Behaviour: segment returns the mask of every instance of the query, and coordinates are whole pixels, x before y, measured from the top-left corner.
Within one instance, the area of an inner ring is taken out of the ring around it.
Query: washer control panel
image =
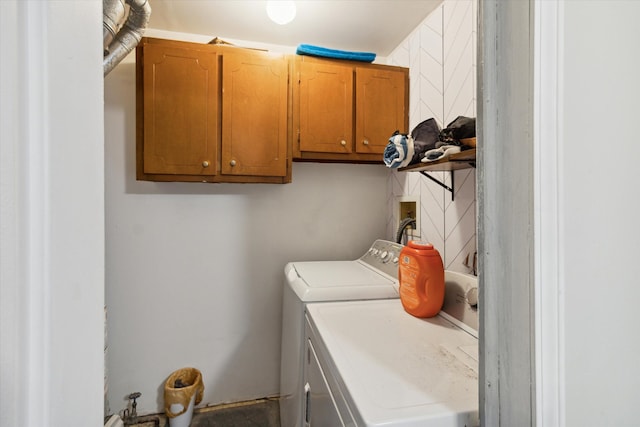
[[[398,278],[398,265],[400,252],[404,246],[401,244],[385,240],[377,239],[371,246],[365,254],[360,259],[360,260],[392,277],[396,279]]]

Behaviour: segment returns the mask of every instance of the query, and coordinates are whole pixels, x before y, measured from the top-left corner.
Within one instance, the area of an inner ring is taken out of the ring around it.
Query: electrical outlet
[[[415,228],[411,231],[411,235],[413,238],[420,237],[420,209],[419,198],[416,196],[402,196],[397,198],[396,209],[396,215],[397,221],[396,230],[399,228],[401,221],[409,217],[415,220],[416,224]]]

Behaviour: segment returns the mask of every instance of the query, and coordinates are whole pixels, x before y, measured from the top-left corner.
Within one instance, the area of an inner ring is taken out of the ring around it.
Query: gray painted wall
[[[533,214],[533,104],[532,34],[529,30],[532,24],[529,2],[508,2],[494,0],[480,2],[480,14],[479,71],[480,93],[478,105],[479,129],[478,182],[479,217],[478,221],[480,269],[480,405],[482,426],[516,426],[533,425],[535,386],[533,311]]]

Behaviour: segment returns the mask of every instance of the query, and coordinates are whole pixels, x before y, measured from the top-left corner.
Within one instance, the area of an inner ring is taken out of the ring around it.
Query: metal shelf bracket
[[[420,173],[445,189],[451,193],[451,199],[453,202],[454,198],[454,189],[453,191],[454,183],[454,175],[455,177],[454,171],[451,171],[451,187],[448,186],[436,178],[430,175],[428,172],[424,171],[420,171]]]
[[[451,193],[451,200],[454,201],[454,173],[456,170],[463,169],[470,167],[476,169],[475,147],[473,150],[469,150],[456,154],[452,155],[450,159],[445,159],[445,161],[439,161],[426,165],[422,164],[401,168],[401,171],[412,171],[419,172],[424,176],[428,178]],[[448,186],[443,182],[428,173],[428,171],[447,171],[451,172],[451,187]]]

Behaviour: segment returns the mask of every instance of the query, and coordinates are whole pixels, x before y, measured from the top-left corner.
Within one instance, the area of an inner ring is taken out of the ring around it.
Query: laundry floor
[[[190,427],[280,427],[278,400],[265,399],[254,403],[212,408],[206,408],[195,411],[191,422]],[[139,417],[136,423],[130,424],[125,424],[129,427],[171,427],[168,420],[164,415],[159,416]]]

